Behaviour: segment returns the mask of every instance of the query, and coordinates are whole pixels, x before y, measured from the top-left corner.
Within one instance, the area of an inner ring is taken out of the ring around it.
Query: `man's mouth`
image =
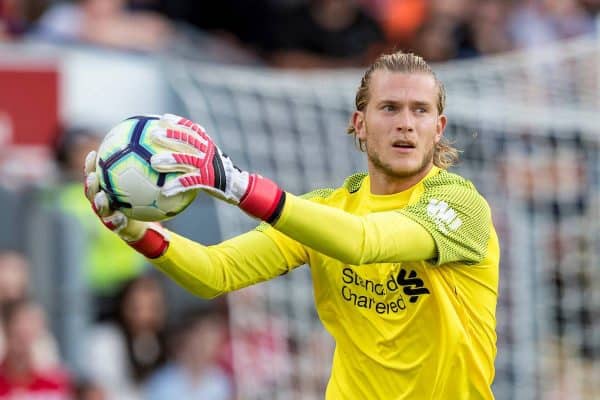
[[[395,148],[404,149],[412,149],[416,148],[416,145],[411,142],[399,140],[392,142],[392,146]]]

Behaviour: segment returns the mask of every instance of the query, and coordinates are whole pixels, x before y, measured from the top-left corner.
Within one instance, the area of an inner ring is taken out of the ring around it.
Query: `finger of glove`
[[[219,199],[235,205],[239,204],[239,199],[230,194],[228,194],[220,190],[210,186],[201,188],[203,191],[210,195]]]
[[[95,210],[98,215],[102,217],[106,217],[110,215],[115,212],[110,207],[110,203],[108,197],[105,192],[101,190],[95,194],[93,204]]]
[[[166,113],[162,115],[161,115],[160,119],[161,121],[165,121],[172,124],[178,124],[180,120],[184,120],[186,119],[182,117],[174,114]]]
[[[91,150],[86,156],[84,166],[84,173],[86,176],[90,174],[95,171],[96,167],[97,153],[95,150]]]
[[[197,133],[200,137],[208,138],[208,134],[207,134],[205,129],[200,125],[184,117],[172,114],[166,114],[162,115],[161,120],[166,121],[171,124],[175,124],[176,125],[185,127]]]
[[[106,227],[113,231],[117,233],[125,228],[128,224],[128,220],[126,216],[122,212],[118,211],[113,211],[109,215],[102,217],[102,221]]]
[[[96,195],[100,190],[100,186],[98,177],[96,172],[91,172],[85,176],[85,194],[87,198],[90,202],[93,202]]]
[[[133,242],[138,240],[142,238],[149,226],[154,226],[158,224],[154,223],[152,224],[136,220],[126,217],[124,214],[122,217],[118,217],[117,222],[118,224],[115,231],[117,232],[122,239],[128,242]],[[114,212],[116,213],[123,214],[120,212]]]
[[[211,141],[185,129],[173,128],[167,127],[169,128],[158,128],[153,130],[150,134],[151,139],[154,143],[173,151],[183,153],[198,154],[205,154],[211,145],[213,145]]]
[[[193,173],[203,166],[204,162],[204,155],[197,156],[183,153],[162,152],[156,154],[151,157],[151,165],[156,171],[165,173],[174,172]]]
[[[177,179],[173,179],[166,182],[161,189],[161,193],[167,197],[176,196],[174,195],[192,190],[199,189],[209,189],[216,190],[211,186],[207,185],[203,180],[201,176],[196,173],[190,173],[179,176]]]

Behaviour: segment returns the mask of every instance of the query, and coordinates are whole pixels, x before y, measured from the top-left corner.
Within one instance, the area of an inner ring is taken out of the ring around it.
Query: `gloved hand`
[[[166,231],[157,223],[144,222],[128,218],[121,212],[110,208],[108,196],[100,189],[99,180],[96,171],[96,163],[97,155],[96,151],[91,151],[86,157],[84,170],[85,178],[85,194],[91,204],[94,211],[106,227],[117,234],[127,243],[148,258],[155,258],[163,254],[168,246],[168,236]]]
[[[168,150],[152,156],[151,161],[152,167],[159,172],[184,172],[182,176],[169,182],[163,186],[162,191],[164,195],[171,196],[184,191],[200,188],[216,197],[236,205],[249,214],[253,216],[269,222],[275,221],[283,208],[285,193],[273,182],[257,174],[249,173],[236,167],[228,156],[223,153],[201,126],[185,118],[170,114],[166,114],[161,117],[167,127],[163,129],[157,129],[150,133],[152,140]]]

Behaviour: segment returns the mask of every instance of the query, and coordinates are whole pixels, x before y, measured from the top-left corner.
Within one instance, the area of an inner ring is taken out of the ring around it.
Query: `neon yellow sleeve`
[[[396,262],[428,260],[436,257],[436,245],[432,236],[422,225],[410,218],[396,211],[389,211],[369,214],[365,216],[356,216],[338,209],[306,200],[287,193],[283,211],[274,228],[293,239],[317,251],[351,265],[358,265],[381,262]]]
[[[490,233],[493,227],[490,207],[485,200],[475,189],[471,183],[450,174],[440,174],[429,182],[425,191],[418,201],[402,209],[400,213],[423,226],[434,239],[437,249],[437,256],[435,261],[438,265],[458,261],[473,264],[480,262],[487,254]]]
[[[290,245],[287,249],[281,246],[286,244],[281,241],[276,243],[274,239],[259,231],[250,231],[214,246],[205,246],[169,231],[170,245],[164,255],[156,259],[150,260],[156,267],[185,288],[194,294],[204,298],[213,298],[222,294],[279,276],[306,262],[307,256],[304,247],[287,239]]]

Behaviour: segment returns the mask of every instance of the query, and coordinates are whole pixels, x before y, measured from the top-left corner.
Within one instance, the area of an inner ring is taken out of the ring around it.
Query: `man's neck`
[[[406,190],[412,187],[421,181],[432,169],[433,165],[429,165],[428,167],[413,175],[406,177],[397,177],[386,174],[369,166],[370,188],[371,193],[377,195],[388,195],[398,193]]]

